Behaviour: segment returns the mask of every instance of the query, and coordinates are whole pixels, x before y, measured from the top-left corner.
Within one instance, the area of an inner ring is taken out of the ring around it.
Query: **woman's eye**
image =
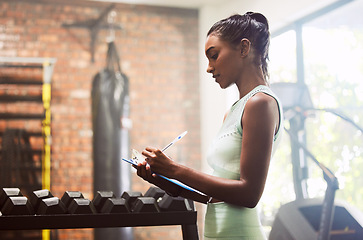
[[[213,54],[211,58],[215,60],[216,59],[218,58],[218,54],[215,54],[214,56]]]

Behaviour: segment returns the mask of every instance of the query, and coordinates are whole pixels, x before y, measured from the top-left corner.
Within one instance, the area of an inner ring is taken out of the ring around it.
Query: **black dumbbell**
[[[42,215],[60,214],[64,214],[67,213],[67,209],[64,203],[57,197],[51,197],[49,198],[41,199],[41,200],[38,206],[37,213],[37,214]]]
[[[89,199],[79,198],[73,198],[68,207],[68,212],[72,214],[93,214],[97,212],[94,206],[90,200]]]
[[[66,191],[63,195],[61,199],[62,203],[63,202],[67,209],[69,213],[74,214],[92,214],[97,212],[94,206],[90,200],[88,199],[84,199],[83,195],[81,192],[77,191]]]
[[[123,197],[131,210],[134,206],[135,202],[137,199],[138,198],[143,196],[141,192],[133,191],[125,191],[127,192],[123,192],[123,195],[122,193],[121,197],[122,199]]]
[[[159,202],[158,200],[158,207],[159,207],[161,211],[191,211],[192,209],[187,199],[180,197],[174,197],[170,196],[167,194],[165,194]]]
[[[150,187],[144,195],[144,197],[152,197],[156,199],[156,201],[158,201],[164,196],[165,192],[165,191],[157,187]]]
[[[1,188],[0,191],[0,210],[8,199],[9,197],[22,196],[23,196],[19,188]]]
[[[37,210],[42,199],[50,198],[53,197],[53,196],[49,190],[45,189],[41,190],[39,190],[31,192],[29,198],[30,202],[32,205],[35,211],[37,212]]]
[[[82,198],[82,199],[84,198],[82,193],[78,191],[66,191],[63,195],[61,199],[61,200],[67,208],[68,208],[72,200],[76,198]]]
[[[122,198],[109,198],[105,200],[104,204],[101,209],[101,213],[126,213],[130,212],[130,210],[126,201],[126,199]]]
[[[97,191],[97,192],[92,202],[97,211],[97,212],[101,212],[101,208],[103,207],[105,203],[108,198],[115,198],[115,196],[113,192],[111,191]]]
[[[2,214],[5,215],[32,215],[34,214],[34,210],[30,202],[26,197],[22,196],[16,196],[14,197],[9,197],[6,201],[4,205],[1,210]]]
[[[151,213],[159,212],[158,206],[157,206],[155,198],[151,197],[140,197],[136,199],[134,206],[132,210],[134,212],[153,212]]]

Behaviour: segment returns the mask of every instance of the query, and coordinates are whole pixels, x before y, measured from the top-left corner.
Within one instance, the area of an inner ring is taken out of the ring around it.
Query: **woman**
[[[239,100],[232,105],[224,120],[222,127],[213,142],[207,154],[207,159],[214,171],[212,175],[200,172],[179,164],[173,161],[156,148],[148,147],[141,153],[146,157],[146,162],[137,165],[137,174],[145,180],[162,188],[173,196],[180,196],[208,204],[205,219],[205,239],[246,239],[260,240],[265,238],[258,216],[256,208],[264,189],[271,157],[276,147],[282,131],[282,109],[276,97],[271,91],[266,80],[268,76],[267,65],[270,33],[267,20],[262,14],[249,12],[243,15],[233,15],[214,24],[208,33],[205,45],[205,53],[209,61],[207,72],[212,74],[214,79],[223,89],[235,83],[239,92]],[[178,180],[206,194],[206,196],[183,189],[157,176],[153,172]]]

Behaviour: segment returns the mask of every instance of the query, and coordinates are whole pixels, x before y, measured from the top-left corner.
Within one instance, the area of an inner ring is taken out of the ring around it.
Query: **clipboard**
[[[132,149],[132,155],[131,159],[128,159],[122,158],[122,160],[128,163],[137,166],[139,162],[140,163],[144,161],[145,161],[145,159],[141,153],[134,149]],[[165,177],[165,176],[158,174],[154,173],[158,176],[179,186],[187,190],[194,192],[196,192],[202,195],[206,195],[199,191],[177,180]]]

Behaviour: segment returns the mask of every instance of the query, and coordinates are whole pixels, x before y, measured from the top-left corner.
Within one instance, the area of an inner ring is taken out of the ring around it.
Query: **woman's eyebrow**
[[[213,46],[209,47],[206,51],[206,55],[208,55],[209,51],[215,48],[216,47]]]

